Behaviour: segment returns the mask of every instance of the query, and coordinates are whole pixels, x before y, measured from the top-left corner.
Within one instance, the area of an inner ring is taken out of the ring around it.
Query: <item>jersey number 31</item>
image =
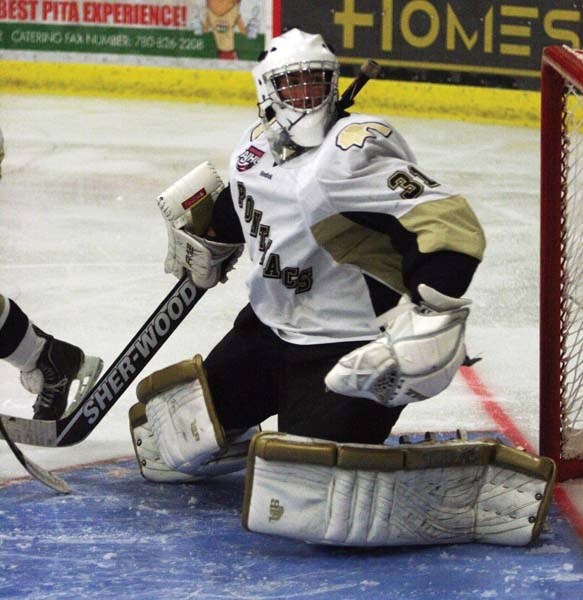
[[[434,188],[440,185],[438,182],[430,178],[414,166],[409,165],[407,170],[398,170],[388,177],[387,182],[388,187],[393,190],[402,189],[400,196],[403,199],[414,199],[423,195],[425,187]]]

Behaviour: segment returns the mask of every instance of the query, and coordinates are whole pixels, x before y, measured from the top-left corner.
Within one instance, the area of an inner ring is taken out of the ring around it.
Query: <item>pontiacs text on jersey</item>
[[[294,290],[296,295],[307,292],[313,287],[313,267],[302,268],[298,267],[282,266],[282,259],[279,253],[269,251],[274,241],[270,237],[271,225],[262,222],[263,212],[255,208],[255,202],[252,196],[247,193],[245,186],[242,182],[237,181],[237,203],[239,208],[243,213],[243,221],[247,225],[249,235],[258,240],[258,248],[261,255],[258,264],[263,267],[263,278],[280,280],[287,289]]]

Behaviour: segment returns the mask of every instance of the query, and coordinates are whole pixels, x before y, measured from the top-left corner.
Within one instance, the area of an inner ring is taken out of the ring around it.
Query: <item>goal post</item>
[[[555,460],[558,467],[558,479],[563,480],[583,476],[583,52],[563,46],[551,46],[544,49],[541,68],[541,129],[540,176],[541,198],[540,301],[540,453]]]

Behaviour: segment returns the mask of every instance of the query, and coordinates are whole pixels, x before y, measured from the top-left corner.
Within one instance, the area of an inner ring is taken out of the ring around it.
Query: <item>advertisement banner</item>
[[[583,36],[583,0],[328,0],[321,2],[295,2],[283,0],[282,5],[282,26],[298,26],[308,31],[320,31],[335,48],[344,66],[358,65],[368,58],[375,59],[384,66],[385,75],[393,78],[530,88],[537,88],[543,46],[562,43],[580,49]]]
[[[266,38],[271,36],[271,3],[255,0],[119,0],[112,1],[77,0],[0,0],[0,49],[8,51],[32,51],[36,53],[51,52],[85,54],[99,54],[190,59],[216,59],[218,69],[222,61],[255,60],[264,47]]]

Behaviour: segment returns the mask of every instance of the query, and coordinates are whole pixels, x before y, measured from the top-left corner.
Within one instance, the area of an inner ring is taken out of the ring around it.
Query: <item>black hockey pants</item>
[[[278,414],[278,427],[280,431],[303,436],[314,437],[340,442],[378,444],[385,440],[403,408],[385,408],[370,400],[344,396],[325,390],[324,377],[341,357],[364,342],[309,345],[298,345],[285,342],[259,321],[248,304],[239,314],[232,329],[211,352],[204,362],[213,399],[221,423],[226,430],[252,427],[274,415]]]

